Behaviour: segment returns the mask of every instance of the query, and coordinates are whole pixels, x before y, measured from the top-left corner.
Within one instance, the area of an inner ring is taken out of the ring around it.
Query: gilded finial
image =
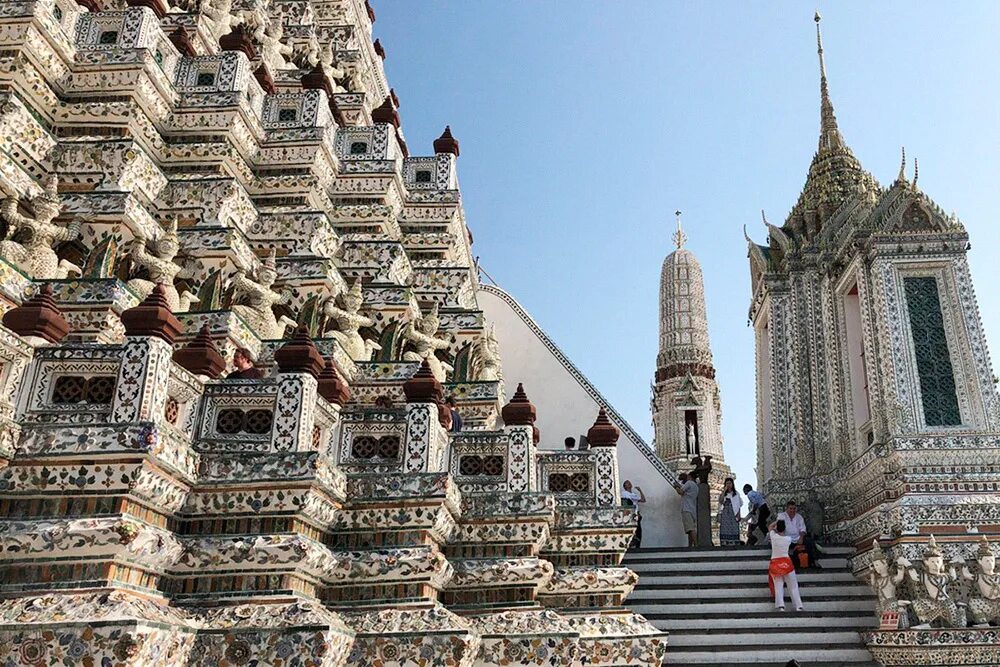
[[[905,147],[902,147],[901,152],[902,154],[901,163],[897,179],[898,182],[906,182],[905,169],[906,164],[906,160]]]
[[[686,241],[687,237],[682,228],[681,218],[682,212],[680,210],[675,211],[676,221],[676,231],[673,236],[674,241],[677,249],[681,249]]]

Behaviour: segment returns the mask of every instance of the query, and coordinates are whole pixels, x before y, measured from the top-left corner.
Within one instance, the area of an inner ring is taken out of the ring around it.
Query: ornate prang
[[[587,432],[587,441],[590,447],[615,447],[620,435],[620,431],[609,419],[604,408],[601,407],[594,423]]]
[[[676,247],[663,261],[660,277],[659,350],[657,357],[651,405],[654,428],[654,443],[657,456],[676,471],[682,469],[692,457],[699,454],[715,457],[716,471],[711,481],[712,498],[721,492],[723,480],[730,474],[724,458],[721,424],[721,399],[715,371],[709,335],[702,268],[693,252],[685,247],[688,237],[683,229],[681,211],[677,210],[673,242]]]
[[[433,141],[433,149],[436,154],[449,153],[457,157],[460,155],[459,142],[453,136],[450,129],[450,126],[446,126],[441,136]]]
[[[212,340],[210,327],[207,323],[202,325],[197,335],[185,346],[173,352],[173,361],[195,375],[204,375],[211,379],[219,377],[226,368],[226,363],[224,358],[219,352]]]
[[[331,359],[327,358],[323,369],[318,378],[318,385],[317,389],[318,393],[330,403],[338,405],[342,407],[347,404],[351,394],[350,389],[346,382],[342,379],[336,369],[335,365]]]
[[[291,338],[275,352],[274,357],[280,371],[287,373],[308,373],[318,378],[325,365],[323,357],[311,339],[305,326],[300,325],[296,329]]]
[[[47,283],[42,285],[41,289],[20,305],[3,314],[3,324],[12,331],[26,338],[39,338],[54,344],[62,340],[68,333],[70,329],[70,325],[63,316],[53,296],[53,287]]]
[[[121,320],[125,330],[125,336],[144,337],[148,336],[160,338],[168,343],[172,344],[182,329],[181,323],[173,313],[167,300],[165,288],[162,284],[157,284],[146,298],[138,305],[121,313]]]

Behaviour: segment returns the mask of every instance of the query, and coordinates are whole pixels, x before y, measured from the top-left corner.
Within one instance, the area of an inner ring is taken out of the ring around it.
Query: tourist
[[[462,418],[456,407],[456,399],[452,396],[448,396],[445,402],[448,407],[451,417],[451,421],[450,432],[456,433],[461,431],[464,427],[464,423]]]
[[[575,438],[571,437],[566,437],[564,441],[564,446],[567,451],[571,451],[575,449],[576,443]]]
[[[809,567],[820,568],[818,561],[818,552],[814,541],[808,532],[803,516],[797,512],[797,505],[795,501],[787,501],[785,512],[779,513],[777,518],[785,523],[787,527],[787,533],[791,540],[792,560],[794,565],[798,565],[794,552],[805,551],[808,557]]]
[[[718,501],[720,546],[737,546],[741,544],[740,535],[740,521],[742,505],[742,500],[735,486],[734,478],[728,477],[724,479],[724,487]]]
[[[244,348],[237,348],[233,356],[233,364],[234,370],[225,377],[228,379],[262,379],[264,375],[263,371],[255,366],[249,351]]]
[[[778,610],[784,611],[784,588],[787,582],[793,603],[797,611],[802,611],[803,607],[798,586],[796,573],[789,552],[792,542],[791,536],[785,534],[786,528],[785,521],[780,519],[770,526],[769,534],[771,545],[771,558],[768,570],[769,580],[769,587],[774,595],[775,605]]]
[[[638,508],[638,505],[647,501],[641,487],[635,486],[633,492],[633,486],[630,480],[625,480],[623,484],[623,489],[621,496],[623,505],[636,508],[637,522],[637,527],[629,548],[638,548],[641,546],[642,534],[642,515]]]
[[[748,521],[748,536],[747,545],[754,545],[767,535],[768,520],[770,517],[770,512],[769,507],[763,494],[758,491],[754,490],[750,484],[744,484],[743,491],[747,498],[749,506],[749,511],[746,518]]]
[[[697,501],[699,490],[698,485],[685,471],[679,474],[680,484],[674,488],[681,497],[681,517],[684,530],[688,537],[688,547],[695,547],[697,543]]]

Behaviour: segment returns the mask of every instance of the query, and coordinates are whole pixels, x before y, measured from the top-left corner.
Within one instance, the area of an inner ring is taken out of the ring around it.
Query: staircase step
[[[754,573],[732,574],[718,574],[714,570],[699,574],[692,573],[684,574],[641,574],[640,586],[644,588],[687,589],[694,586],[703,591],[707,587],[718,586],[727,588],[748,585],[759,586],[763,580],[766,586],[766,574]],[[851,572],[824,570],[809,570],[797,573],[800,586],[820,586],[830,584],[841,584],[856,583],[865,587]]]
[[[855,648],[863,647],[859,633],[855,631],[805,632],[783,629],[781,631],[764,633],[750,632],[704,633],[700,631],[675,631],[670,633],[668,643],[669,647],[690,647],[695,648],[724,644],[729,647],[739,646],[741,649],[752,646],[769,650],[775,646],[807,645],[816,648],[842,647]]]
[[[728,587],[708,588],[699,588],[697,596],[698,600],[724,599],[744,601],[769,598],[769,590],[766,583],[759,580],[755,583]],[[831,599],[872,598],[871,589],[859,584],[847,585],[800,585],[800,595],[805,600],[816,598]],[[673,588],[644,586],[635,590],[628,598],[629,603],[660,601],[665,603],[690,601],[690,588],[681,587]]]
[[[786,591],[785,612],[776,609],[767,585],[770,548],[642,549],[629,552],[623,564],[639,574],[639,583],[627,601],[627,605],[669,636],[665,665],[728,666],[745,664],[784,667],[790,659],[812,667],[871,667],[875,664],[859,633],[874,627],[876,602],[872,591],[848,569],[848,559],[855,551],[849,547],[825,547],[820,569],[803,570],[797,574],[806,611],[796,613]]]
[[[688,562],[694,559],[709,559],[732,560],[743,558],[753,558],[762,556],[766,558],[770,557],[770,546],[766,547],[740,547],[688,548],[645,548],[629,550],[625,557],[627,561],[652,559],[667,560],[673,559]],[[854,551],[853,547],[839,546],[829,546],[823,545],[821,556],[832,556],[847,557],[853,555]]]
[[[861,631],[873,629],[876,624],[874,615],[861,615],[851,612],[837,616],[829,613],[791,612],[775,613],[736,618],[721,616],[710,618],[697,614],[686,617],[670,615],[644,614],[644,617],[658,629],[670,632],[672,637],[674,632],[732,632],[751,630],[764,632],[779,631],[792,628],[810,633],[851,628]]]
[[[672,615],[726,613],[733,615],[742,615],[754,613],[781,613],[775,609],[774,601],[766,600],[751,602],[724,600],[709,602],[686,600],[666,602],[629,601],[629,607],[639,614]],[[803,601],[807,611],[820,612],[842,612],[869,613],[873,614],[876,606],[874,600],[865,600],[849,599],[830,601],[817,600]],[[786,600],[787,613],[796,613],[791,607],[791,601]]]
[[[690,650],[668,651],[664,665],[689,665],[722,664],[726,665],[743,664],[777,663],[782,665],[793,659],[811,667],[818,662],[824,662],[836,665],[872,664],[872,658],[866,648],[848,649],[833,649],[829,650],[805,648],[773,648],[765,651],[754,647],[747,651],[735,650],[729,646],[702,650]]]
[[[713,574],[720,574],[729,573],[736,574],[748,571],[759,571],[766,572],[769,565],[769,557],[734,561],[692,561],[670,560],[663,561],[651,560],[626,560],[622,564],[640,574],[647,573],[661,573],[674,572],[690,574],[694,571],[701,571]],[[847,559],[840,557],[823,558],[821,562],[822,569],[806,570],[806,572],[848,571]]]

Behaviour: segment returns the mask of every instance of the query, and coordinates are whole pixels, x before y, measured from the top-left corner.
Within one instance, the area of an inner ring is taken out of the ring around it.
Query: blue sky
[[[753,344],[747,321],[750,287],[742,225],[762,241],[761,208],[780,225],[798,196],[819,135],[819,85],[812,6],[799,2],[700,2],[561,0],[372,0],[377,14],[375,33],[387,50],[386,72],[400,99],[404,133],[413,154],[431,154],[431,142],[448,123],[461,143],[459,170],[466,214],[483,267],[533,314],[537,321],[639,431],[650,439],[649,390],[657,348],[658,277],[663,258],[672,248],[673,210],[683,210],[689,246],[704,266],[711,335],[722,396],[726,456],[741,480],[752,480],[755,455]],[[861,162],[885,186],[898,172],[900,145],[920,160],[920,186],[947,211],[956,211],[971,235],[970,261],[993,357],[1000,351],[999,220],[993,195],[1000,177],[1000,123],[998,83],[1000,2],[821,2],[827,72],[841,131]]]

